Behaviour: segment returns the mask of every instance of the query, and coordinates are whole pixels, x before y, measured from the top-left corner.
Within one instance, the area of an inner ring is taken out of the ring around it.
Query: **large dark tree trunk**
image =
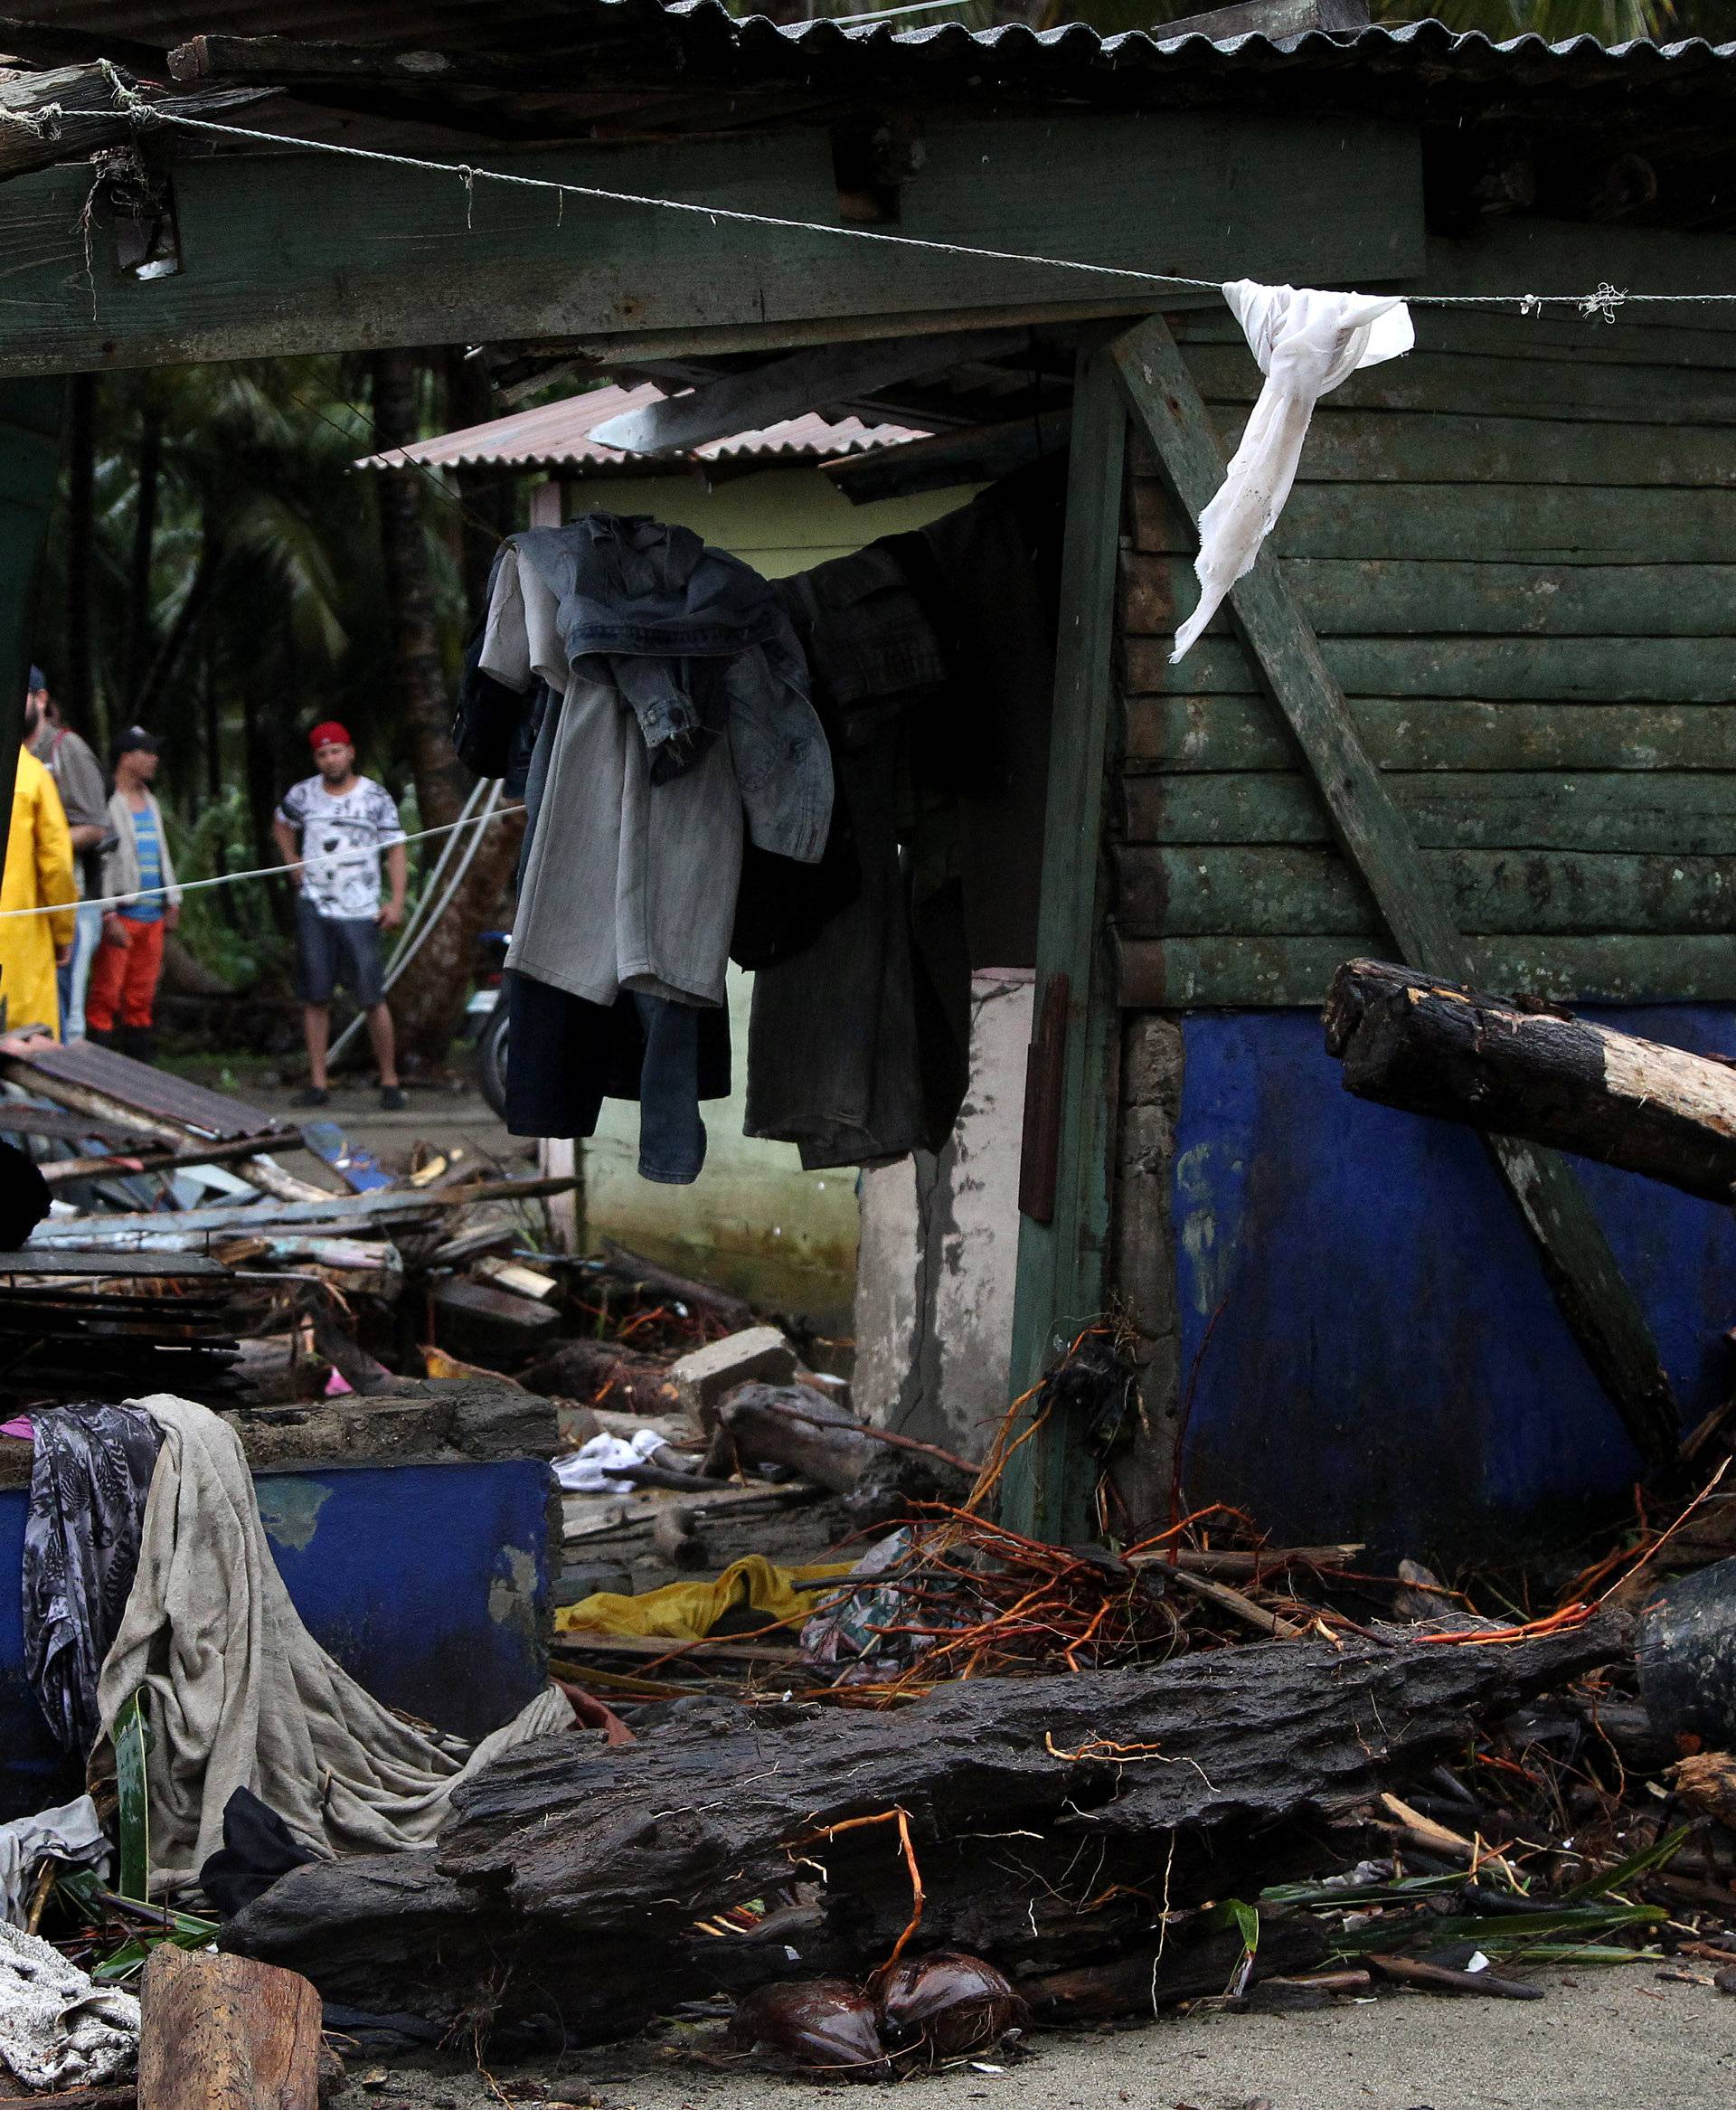
[[[475,620],[481,612],[488,575],[500,543],[515,526],[515,479],[496,466],[457,465],[450,473],[460,505],[455,510],[458,540],[458,555],[468,620]],[[450,347],[444,355],[448,421],[456,430],[493,420],[499,407],[482,360],[467,358],[461,347]]]
[[[93,646],[95,537],[95,445],[96,376],[78,374],[68,383],[67,506],[65,555],[65,662],[55,681],[64,718],[105,752],[109,727],[99,721],[96,705]]]
[[[137,468],[137,494],[129,563],[125,687],[129,714],[137,712],[151,652],[151,579],[161,475],[163,424],[160,408],[147,400],[141,409]]]
[[[424,827],[441,827],[457,819],[474,780],[455,755],[450,736],[452,704],[441,665],[423,512],[424,479],[419,469],[384,471],[377,480],[383,572],[392,620],[393,676]],[[393,989],[392,1002],[401,1059],[414,1073],[441,1066],[463,1014],[478,936],[495,913],[516,858],[521,822],[507,819],[485,828],[463,882],[437,924],[429,930]],[[418,360],[408,352],[377,354],[372,363],[376,450],[405,445],[417,439]],[[456,871],[467,846],[461,841],[448,863],[447,878]],[[429,845],[428,862],[439,854],[439,842]]]
[[[1497,1648],[1418,1642],[1398,1630],[1340,1644],[1288,1641],[1204,1653],[1165,1665],[1066,1677],[954,1682],[906,1710],[691,1703],[686,1717],[618,1750],[568,1733],[507,1752],[459,1791],[436,1852],[323,1862],[291,1872],[230,1925],[223,1946],[305,1971],[336,2002],[450,2016],[554,2011],[577,2039],[626,2035],[681,2001],[786,1977],[863,1973],[883,1960],[911,1913],[911,1884],[894,1819],[904,1812],[926,1895],[920,1946],[961,1946],[1022,1977],[1152,1948],[1161,1910],[1237,1895],[1285,1864],[1298,1825],[1465,1743],[1478,1719],[1610,1660],[1630,1643],[1628,1622],[1606,1613],[1575,1630]],[[769,1924],[764,1938],[708,1939],[695,1922],[794,1881],[817,1879],[821,1888],[798,1925]]]
[[[1328,1052],[1343,1059],[1345,1089],[1382,1103],[1574,1152],[1654,1178],[1717,1203],[1736,1200],[1736,1072],[1728,1064],[1622,1034],[1581,1019],[1519,1008],[1503,998],[1381,961],[1354,960],[1338,969],[1325,1010]]]

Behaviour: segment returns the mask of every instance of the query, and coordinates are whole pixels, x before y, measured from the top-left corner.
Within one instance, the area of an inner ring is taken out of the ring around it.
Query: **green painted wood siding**
[[[1591,1000],[1736,999],[1736,332],[1420,311],[1415,355],[1354,378],[1317,408],[1296,488],[1274,539],[1286,578],[1486,977],[1497,985]],[[1176,623],[1194,604],[1196,533],[1136,449],[1132,532],[1122,555],[1120,654],[1124,752],[1111,819],[1123,1003],[1315,1006],[1343,956],[1391,942],[1365,888],[1335,850],[1322,802],[1227,619],[1221,618],[1178,668],[1166,660]],[[1201,312],[1174,325],[1227,446],[1238,438],[1260,379],[1229,317]]]

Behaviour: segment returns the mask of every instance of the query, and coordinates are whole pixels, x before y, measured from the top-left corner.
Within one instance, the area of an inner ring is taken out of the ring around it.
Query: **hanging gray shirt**
[[[744,838],[741,797],[727,742],[713,742],[682,775],[655,786],[638,721],[595,658],[572,667],[561,639],[558,600],[545,580],[509,544],[498,566],[479,663],[482,671],[520,692],[543,678],[561,698],[558,719],[543,730],[547,768],[506,965],[595,1004],[611,1004],[623,989],[692,1004],[722,1004]]]

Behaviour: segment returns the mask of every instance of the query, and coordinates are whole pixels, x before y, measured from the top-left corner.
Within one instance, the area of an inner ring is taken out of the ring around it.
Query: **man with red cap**
[[[297,978],[310,1075],[309,1087],[295,1096],[297,1106],[321,1106],[328,1102],[327,1053],[331,999],[341,982],[363,1012],[380,1076],[382,1108],[395,1111],[406,1103],[397,1074],[392,1019],[384,999],[381,932],[402,924],[407,879],[405,838],[395,801],[382,785],[355,773],[352,735],[340,723],[325,722],[309,735],[316,774],[292,786],[274,815],[274,832],[297,890]],[[381,901],[380,852],[385,852],[390,898]]]

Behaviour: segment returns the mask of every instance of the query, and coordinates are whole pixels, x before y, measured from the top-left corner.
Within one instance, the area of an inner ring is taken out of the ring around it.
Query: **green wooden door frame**
[[[1043,854],[1033,1034],[1027,1081],[1011,1375],[1014,1396],[1027,1392],[1071,1338],[1101,1311],[1107,1296],[1118,1017],[1107,923],[1104,817],[1109,779],[1113,654],[1127,423],[1107,350],[1083,354],[1077,368],[1061,582],[1061,616]],[[1090,1535],[1096,1469],[1074,1429],[1051,1420],[1011,1455],[1000,1487],[1001,1516],[1012,1528],[1047,1540],[1071,1544]]]
[[[57,378],[0,382],[0,793],[5,793],[0,813],[9,817],[22,730],[23,706],[42,557],[59,476],[64,382]],[[4,860],[5,835],[0,832],[0,863]]]

